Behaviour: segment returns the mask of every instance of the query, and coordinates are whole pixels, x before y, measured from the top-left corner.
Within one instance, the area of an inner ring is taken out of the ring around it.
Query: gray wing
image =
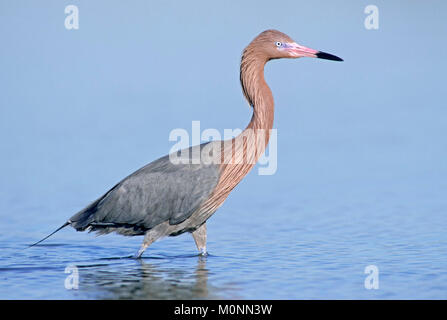
[[[161,223],[167,221],[172,225],[181,223],[190,217],[203,201],[207,199],[217,184],[220,172],[218,164],[194,164],[188,163],[176,164],[172,163],[168,155],[152,162],[124,179],[116,185],[104,195],[83,210],[70,218],[71,225],[79,231],[89,228],[94,231],[104,229],[111,231],[115,228],[126,229],[121,233],[134,235],[143,233]],[[202,149],[206,144],[187,149],[190,156],[195,152]]]

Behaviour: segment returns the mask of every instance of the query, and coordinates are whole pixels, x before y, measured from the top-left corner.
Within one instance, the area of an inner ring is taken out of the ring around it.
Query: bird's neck
[[[250,122],[244,131],[234,139],[237,145],[238,140],[244,139],[247,140],[247,136],[253,138],[242,151],[251,161],[253,166],[265,150],[270,137],[270,131],[273,127],[274,111],[274,102],[272,93],[264,78],[264,67],[267,60],[251,52],[248,47],[244,52],[241,63],[240,79],[243,92],[248,102],[253,107],[253,114]],[[241,152],[241,150],[236,150],[236,152]]]
[[[270,137],[270,131],[273,127],[274,109],[274,103],[271,91],[264,79],[264,67],[267,60],[247,55],[245,51],[241,63],[241,70],[240,79],[244,95],[253,109],[253,114],[251,120],[248,125],[242,133],[231,140],[224,141],[224,158],[221,167],[221,175],[219,186],[228,192],[232,190],[254,166],[259,158],[265,150]]]
[[[249,103],[253,109],[253,114],[250,122],[245,130],[249,130],[266,131],[266,137],[265,146],[267,145],[270,131],[273,127],[274,111],[274,100],[270,89],[264,79],[264,68],[265,62],[259,59],[247,64],[241,63],[241,84],[243,88],[243,91]]]
[[[221,161],[220,168],[220,177],[218,183],[209,199],[202,206],[203,212],[212,213],[220,207],[231,191],[244,177],[253,167],[264,151],[268,143],[273,123],[274,103],[272,93],[264,79],[264,65],[268,61],[249,53],[248,48],[244,52],[241,63],[241,69],[240,78],[243,92],[249,103],[253,108],[253,114],[250,122],[243,132],[236,137],[230,140],[222,141],[220,157]]]

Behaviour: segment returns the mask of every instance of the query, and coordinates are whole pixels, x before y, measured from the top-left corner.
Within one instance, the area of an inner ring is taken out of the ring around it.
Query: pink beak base
[[[316,50],[299,45],[295,43],[289,43],[291,44],[286,44],[285,50],[286,50],[294,56],[297,57],[310,57],[323,59],[337,61],[342,61],[344,60],[334,55],[324,52]]]

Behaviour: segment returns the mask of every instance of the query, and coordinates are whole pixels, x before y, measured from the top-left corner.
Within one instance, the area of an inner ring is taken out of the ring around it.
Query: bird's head
[[[249,46],[253,51],[257,51],[259,55],[263,55],[266,60],[285,58],[291,58],[310,57],[338,61],[343,61],[342,59],[334,55],[302,46],[297,43],[284,33],[276,30],[266,30],[260,34],[253,40]]]

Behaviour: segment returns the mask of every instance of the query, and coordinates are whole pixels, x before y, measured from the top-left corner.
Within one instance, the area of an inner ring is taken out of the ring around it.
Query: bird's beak
[[[286,43],[284,47],[284,51],[285,49],[291,56],[292,57],[296,58],[301,57],[310,57],[330,60],[337,61],[342,61],[344,60],[334,55],[324,52],[305,47],[294,42],[292,43]]]

